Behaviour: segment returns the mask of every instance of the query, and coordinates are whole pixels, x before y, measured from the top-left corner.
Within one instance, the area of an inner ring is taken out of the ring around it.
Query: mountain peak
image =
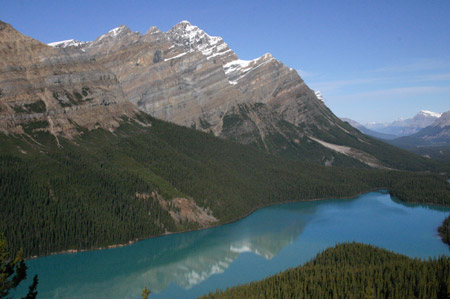
[[[429,116],[437,118],[438,118],[442,115],[439,113],[434,112],[427,110],[421,110],[418,114],[420,115]]]
[[[147,35],[148,34],[152,34],[159,33],[163,32],[156,26],[151,26],[147,31],[145,34]]]
[[[208,35],[205,31],[187,21],[182,21],[170,29],[167,33],[169,40],[176,46],[180,48],[185,52],[199,51],[209,59],[213,58],[220,60],[224,63],[237,59],[236,55],[228,46],[221,37]]]
[[[132,31],[125,25],[122,25],[113,29],[112,29],[105,34],[99,37],[98,39],[101,40],[104,38],[108,37],[110,38],[114,38],[118,36],[126,34]]]

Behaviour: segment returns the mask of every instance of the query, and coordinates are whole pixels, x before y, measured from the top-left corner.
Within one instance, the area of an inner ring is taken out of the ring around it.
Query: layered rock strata
[[[47,130],[56,136],[61,135],[71,137],[78,134],[77,126],[91,129],[100,127],[108,130],[118,126],[122,116],[132,117],[137,111],[133,104],[125,100],[123,92],[115,75],[100,64],[93,61],[89,55],[77,50],[54,48],[19,33],[8,24],[0,22],[0,130],[4,133],[31,133],[32,131]]]

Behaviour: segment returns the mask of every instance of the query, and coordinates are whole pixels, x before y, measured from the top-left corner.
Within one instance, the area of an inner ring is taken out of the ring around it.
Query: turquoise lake
[[[334,199],[319,201],[282,204],[261,209],[241,220],[230,224],[205,230],[165,236],[141,241],[129,246],[111,249],[49,256],[27,261],[29,279],[35,274],[39,274],[38,298],[140,298],[141,291],[145,286],[152,291],[150,298],[195,298],[214,290],[263,278],[308,261],[321,251],[337,243],[353,241],[371,244],[413,257],[426,258],[430,256],[449,255],[449,249],[439,238],[437,229],[449,212],[449,208],[404,203],[391,198],[388,193],[381,191],[364,194],[354,199]]]

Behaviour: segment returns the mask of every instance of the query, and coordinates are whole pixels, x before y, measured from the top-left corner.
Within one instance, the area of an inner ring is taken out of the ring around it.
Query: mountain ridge
[[[36,105],[41,100],[58,108],[60,112],[57,117],[52,116],[46,105],[40,118],[32,120],[34,130],[49,130],[57,138],[59,134],[70,137],[79,133],[77,125],[91,130],[99,127],[114,130],[124,116],[134,118],[138,110],[130,102],[135,104],[138,108],[160,119],[214,134],[219,137],[231,139],[291,159],[307,160],[330,166],[334,165],[366,167],[419,169],[428,163],[420,158],[400,152],[394,148],[369,138],[336,117],[313,90],[308,87],[297,72],[268,54],[249,61],[240,60],[237,56],[220,37],[212,37],[196,26],[184,21],[164,33],[153,26],[143,35],[123,25],[109,31],[91,42],[59,48],[39,44],[52,62],[45,71],[53,74],[54,82],[45,82],[39,86],[32,85],[33,93],[20,107],[12,108],[16,102],[13,96],[1,101],[8,106],[8,118],[15,120],[22,113],[27,127],[29,105]],[[21,121],[1,125],[4,132],[12,131],[21,125]],[[9,54],[23,64],[22,68],[31,67],[18,55]],[[409,163],[399,163],[398,157],[403,156]],[[8,87],[8,81],[3,81],[4,86]],[[33,69],[35,63],[29,63]],[[39,91],[44,88],[44,95]]]
[[[416,133],[422,129],[430,125],[437,119],[442,115],[442,114],[426,110],[422,110],[411,118],[397,120],[389,123],[369,123],[365,125],[366,128],[382,133],[386,134],[395,135],[399,137],[411,135]]]

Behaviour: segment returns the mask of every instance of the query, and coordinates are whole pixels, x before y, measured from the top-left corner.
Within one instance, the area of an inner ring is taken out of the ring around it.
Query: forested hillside
[[[0,228],[14,252],[23,247],[25,256],[42,255],[69,249],[88,249],[123,243],[166,233],[220,224],[243,217],[255,209],[272,203],[320,198],[346,197],[377,188],[387,188],[395,195],[404,200],[450,205],[450,187],[442,176],[393,171],[328,167],[297,161],[289,161],[232,141],[223,140],[207,134],[154,119],[145,114],[140,114],[138,122],[124,119],[122,125],[113,133],[100,129],[90,131],[79,128],[81,135],[71,141],[60,137],[58,141],[49,133],[30,129],[26,135],[0,135],[0,190],[1,216]]]
[[[202,297],[203,298],[448,298],[450,294],[450,257],[442,257],[425,261],[411,258],[372,246],[355,243],[338,245],[319,254],[312,260],[302,266],[288,270],[260,281],[232,288]]]

